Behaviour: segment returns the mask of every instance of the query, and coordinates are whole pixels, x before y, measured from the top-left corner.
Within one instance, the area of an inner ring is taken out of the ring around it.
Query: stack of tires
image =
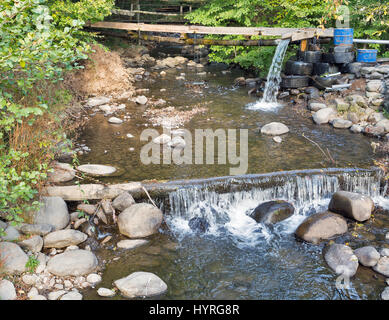
[[[282,78],[281,87],[286,88],[300,88],[312,85],[320,89],[324,89],[332,86],[339,78],[335,76],[327,76],[338,72],[350,63],[354,62],[355,54],[353,46],[352,29],[335,29],[334,41],[335,47],[330,49],[328,53],[325,53],[320,50],[310,51],[298,51],[297,56],[287,61],[285,65],[284,74]],[[337,32],[336,30],[341,30],[341,32]],[[336,33],[340,33],[339,37]]]

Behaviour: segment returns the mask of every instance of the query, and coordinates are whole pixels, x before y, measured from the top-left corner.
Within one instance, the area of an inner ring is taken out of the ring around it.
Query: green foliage
[[[56,142],[63,139],[61,129],[53,122],[56,118],[53,114],[58,104],[67,103],[73,98],[67,92],[51,90],[51,86],[61,80],[64,72],[80,67],[78,61],[86,58],[91,49],[86,40],[90,39],[81,30],[87,21],[97,21],[109,14],[114,0],[81,1],[37,0],[1,0],[0,5],[0,154],[0,215],[15,222],[20,222],[22,213],[36,208],[37,203],[33,202],[39,183],[47,177],[48,164],[53,159]]]
[[[36,269],[39,265],[40,264],[39,260],[35,257],[31,255],[31,257],[30,255],[26,264],[26,268],[29,273],[34,273]]]
[[[201,8],[186,15],[187,19],[193,23],[211,26],[239,26],[252,27],[256,26],[296,28],[305,27],[335,27],[335,19],[342,20],[337,9],[341,5],[347,5],[350,10],[350,24],[355,30],[355,36],[365,38],[380,38],[387,39],[389,30],[389,4],[371,0],[273,0],[212,0]],[[231,63],[237,63],[245,68],[252,67],[259,68],[261,75],[267,73],[274,48],[256,47],[245,48],[240,46],[235,48],[218,46],[212,46],[210,57],[213,61]],[[385,54],[385,49],[381,46],[371,46],[381,49],[381,54]],[[242,37],[234,37],[228,36],[223,39],[242,39]]]

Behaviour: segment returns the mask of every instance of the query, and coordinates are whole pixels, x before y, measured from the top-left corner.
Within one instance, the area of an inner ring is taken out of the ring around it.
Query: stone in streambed
[[[379,259],[377,264],[373,267],[373,270],[387,277],[389,277],[389,257],[385,256]]]
[[[43,240],[40,236],[36,235],[28,239],[22,241],[18,243],[21,247],[26,249],[34,253],[40,252],[43,246]]]
[[[69,224],[70,218],[67,206],[64,200],[60,197],[43,197],[41,206],[39,211],[35,213],[34,218],[34,224],[49,224],[53,226],[55,230],[59,230],[65,228]]]
[[[293,215],[294,211],[293,205],[283,200],[276,200],[274,201],[270,201],[263,203],[256,207],[250,215],[256,222],[260,223],[269,224],[273,224],[284,220],[288,218]]]
[[[331,244],[324,255],[325,260],[332,270],[338,274],[343,275],[350,277],[354,276],[358,268],[358,259],[351,248],[345,245],[341,244]]]
[[[66,229],[68,230],[61,230],[50,233],[44,237],[44,247],[47,248],[62,248],[67,247],[73,245],[77,245],[83,242],[87,239],[87,235],[79,231],[71,229]]]
[[[110,289],[104,288],[100,288],[97,290],[97,294],[100,296],[105,297],[111,297],[115,296],[115,291]]]
[[[1,270],[7,274],[14,274],[21,273],[26,271],[26,264],[28,261],[28,257],[18,245],[14,243],[10,242],[0,242],[0,261],[4,262]]]
[[[20,231],[25,234],[35,235],[44,236],[49,233],[51,232],[55,229],[53,225],[49,224],[24,224],[20,226]]]
[[[313,115],[313,119],[316,124],[325,124],[329,122],[336,114],[335,110],[331,108],[324,108],[322,109],[321,109],[314,114]]]
[[[138,247],[146,244],[150,242],[147,240],[141,239],[137,239],[139,240],[122,240],[117,243],[117,247],[123,249],[134,249]]]
[[[273,122],[265,125],[261,128],[261,133],[267,135],[271,135],[276,136],[284,134],[288,132],[289,132],[289,128],[285,125],[282,123],[277,122]]]
[[[135,204],[135,201],[130,193],[126,192],[124,192],[117,196],[112,203],[113,208],[117,209],[115,210],[123,211],[132,205]]]
[[[359,261],[362,265],[367,267],[371,267],[375,266],[380,258],[380,254],[379,253],[374,247],[370,246],[365,246],[354,250],[355,255],[357,256]]]
[[[115,172],[116,172],[116,168],[115,168],[111,166],[95,164],[84,164],[86,165],[81,165],[77,167],[78,170],[87,174],[94,176],[102,176],[109,175]]]
[[[143,297],[149,297],[159,295],[164,293],[167,289],[166,283],[153,273],[145,272],[134,272],[128,276],[115,281],[114,284],[119,289],[123,296],[128,298]]]
[[[15,300],[17,296],[16,295],[16,291],[14,286],[13,283],[7,280],[0,280],[0,300]]]
[[[87,250],[71,250],[57,255],[50,259],[47,265],[48,271],[53,274],[59,276],[79,276],[91,273],[97,268],[98,262],[96,256],[91,252]]]

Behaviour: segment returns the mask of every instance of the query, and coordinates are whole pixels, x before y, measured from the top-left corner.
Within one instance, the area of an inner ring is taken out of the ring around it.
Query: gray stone
[[[373,200],[369,197],[358,193],[349,192],[345,191],[337,191],[332,197],[329,206],[329,210],[343,215],[346,217],[354,219],[361,222],[365,221],[369,219],[374,208],[374,204]]]
[[[373,80],[368,82],[367,82],[366,86],[366,90],[370,92],[374,92],[381,93],[383,89],[383,85],[382,81],[378,80]]]
[[[22,241],[18,243],[21,247],[26,249],[34,253],[40,252],[42,250],[43,244],[43,240],[40,236],[36,235],[28,239]]]
[[[143,105],[147,104],[148,100],[147,97],[146,97],[142,95],[143,96],[140,96],[136,97],[135,102],[141,105]]]
[[[55,227],[53,225],[49,224],[24,224],[20,226],[20,231],[25,234],[38,235],[43,236],[53,231],[54,231]]]
[[[314,102],[310,102],[308,105],[309,110],[314,111],[315,111],[315,112],[320,110],[323,109],[327,108],[327,105],[323,103]]]
[[[373,268],[373,270],[379,273],[384,275],[385,277],[389,277],[389,257],[385,256],[383,257],[381,257],[378,262]]]
[[[261,133],[267,135],[271,135],[276,136],[284,134],[289,132],[289,128],[285,125],[283,123],[277,122],[272,122],[265,125],[261,128]]]
[[[82,300],[83,297],[82,296],[79,292],[72,291],[70,292],[65,294],[59,299],[62,300]]]
[[[59,230],[65,228],[69,223],[70,219],[68,209],[66,204],[64,200],[60,197],[43,197],[43,201],[39,211],[35,213],[34,218],[34,224],[49,224],[53,226],[55,230]]]
[[[135,201],[130,193],[126,192],[124,192],[117,196],[112,203],[113,208],[117,209],[115,210],[123,211],[132,205],[135,204]]]
[[[342,99],[336,98],[338,99],[334,99],[335,105],[337,110],[341,112],[347,111],[350,107],[350,104],[346,102]]]
[[[93,274],[89,274],[86,279],[88,283],[89,283],[93,286],[94,286],[102,281],[102,277],[99,275],[95,273],[91,273]]]
[[[78,170],[87,174],[94,176],[102,176],[109,175],[115,172],[116,172],[116,168],[115,168],[111,166],[95,164],[88,164],[84,165],[81,165],[77,167]]]
[[[355,95],[351,95],[347,97],[346,96],[346,101],[348,101],[351,105],[351,106],[355,105],[364,108],[366,108],[368,105],[364,97],[360,95],[354,94]]]
[[[351,121],[353,124],[357,124],[360,120],[360,119],[357,113],[355,112],[349,112],[347,115],[347,120]]]
[[[355,255],[357,256],[359,261],[362,265],[367,267],[371,267],[375,266],[380,258],[380,254],[378,252],[374,247],[370,246],[365,246],[354,250]]]
[[[91,215],[95,214],[97,207],[96,205],[88,204],[81,204],[77,205],[77,210],[81,211],[89,215]]]
[[[386,287],[382,293],[381,296],[382,300],[389,300],[389,287]]]
[[[273,138],[273,142],[274,141],[277,143],[281,143],[282,142],[282,138],[278,136],[274,136]]]
[[[347,232],[348,228],[346,220],[341,216],[332,212],[326,211],[327,212],[317,213],[312,215],[305,219],[300,225],[295,232],[297,237],[308,242],[314,243],[318,243],[322,240],[327,240],[332,238],[343,234]]]
[[[9,225],[4,231],[5,235],[0,238],[4,241],[15,241],[19,239],[20,235],[20,234],[16,228],[12,226]]]
[[[371,122],[377,123],[383,120],[386,120],[385,116],[381,113],[379,112],[375,112],[371,114],[370,113],[368,120]]]
[[[64,290],[60,290],[58,291],[54,291],[49,293],[48,296],[48,300],[57,300],[65,294],[68,292]]]
[[[139,240],[122,240],[117,243],[117,247],[123,249],[133,249],[146,244],[150,242],[147,240],[141,239],[137,239]]]
[[[377,121],[376,127],[383,127],[384,129],[384,133],[388,133],[389,131],[389,119],[383,119],[378,122]]]
[[[153,273],[145,272],[135,272],[124,278],[119,279],[114,282],[115,286],[119,289],[124,296],[129,298],[140,297],[149,297],[158,295],[162,294],[167,291],[167,287],[166,283]]]
[[[382,248],[380,251],[380,255],[389,257],[389,248]]]
[[[26,264],[28,260],[28,257],[18,245],[14,243],[10,242],[0,242],[0,260],[4,262],[2,269],[6,274],[10,274],[21,273],[26,271]]]
[[[363,132],[364,128],[360,125],[359,124],[355,124],[350,127],[350,131],[354,133],[359,133]]]
[[[44,247],[47,248],[62,248],[67,247],[73,245],[77,245],[83,242],[87,239],[87,235],[79,231],[71,229],[66,229],[68,230],[61,230],[50,233],[44,237]]]
[[[1,219],[0,222],[0,229],[6,230],[5,229],[7,228],[8,224],[7,223],[2,221]]]
[[[328,123],[330,119],[334,117],[336,114],[335,110],[331,108],[323,108],[325,109],[321,109],[314,114],[313,115],[313,119],[316,124],[324,124]]]
[[[111,100],[111,98],[105,97],[101,96],[103,97],[94,97],[87,100],[86,106],[92,108],[92,107],[96,107],[101,105],[109,103]]]
[[[385,134],[385,128],[381,126],[377,126],[369,125],[364,128],[364,133],[370,136],[377,136],[375,137],[381,136]]]
[[[146,237],[153,234],[157,232],[162,222],[163,216],[161,210],[157,208],[150,204],[142,203],[134,204],[128,208],[123,211],[118,217],[118,225],[120,233],[121,233],[131,238],[137,238]]]
[[[337,118],[333,120],[332,123],[331,123],[334,128],[345,129],[347,129],[351,127],[353,123],[351,121],[342,119],[341,118]]]
[[[109,123],[116,124],[122,124],[123,122],[124,121],[116,117],[110,117],[108,120]]]
[[[60,183],[70,181],[74,179],[75,175],[75,171],[70,164],[56,162],[53,167],[53,172],[49,172],[48,175],[48,181],[54,183]]]
[[[325,260],[332,270],[339,274],[344,275],[350,277],[354,276],[357,270],[359,265],[357,256],[353,252],[351,248],[345,245],[339,244],[331,244],[324,255]]]
[[[71,250],[57,255],[51,258],[48,263],[47,266],[48,271],[53,274],[59,276],[78,276],[88,274],[93,272],[97,268],[98,262],[96,256],[91,252],[87,250]]]
[[[27,295],[29,299],[31,299],[35,296],[39,295],[39,293],[37,289],[38,288],[32,287],[28,293]]]
[[[0,300],[15,300],[17,296],[16,295],[16,291],[14,286],[13,283],[7,280],[0,280]]]
[[[24,276],[23,274],[22,280],[26,285],[30,285],[32,286],[36,284],[38,277],[37,275],[31,274],[25,274]]]
[[[115,291],[110,289],[104,288],[99,288],[97,291],[98,295],[104,297],[111,297],[115,296]]]

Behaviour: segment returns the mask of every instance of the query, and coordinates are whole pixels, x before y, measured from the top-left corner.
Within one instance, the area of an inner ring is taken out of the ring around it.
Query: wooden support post
[[[183,7],[181,4],[180,9],[180,15],[183,15]]]
[[[301,41],[300,46],[300,50],[303,52],[307,50],[308,44],[308,40],[306,39],[302,40]]]

